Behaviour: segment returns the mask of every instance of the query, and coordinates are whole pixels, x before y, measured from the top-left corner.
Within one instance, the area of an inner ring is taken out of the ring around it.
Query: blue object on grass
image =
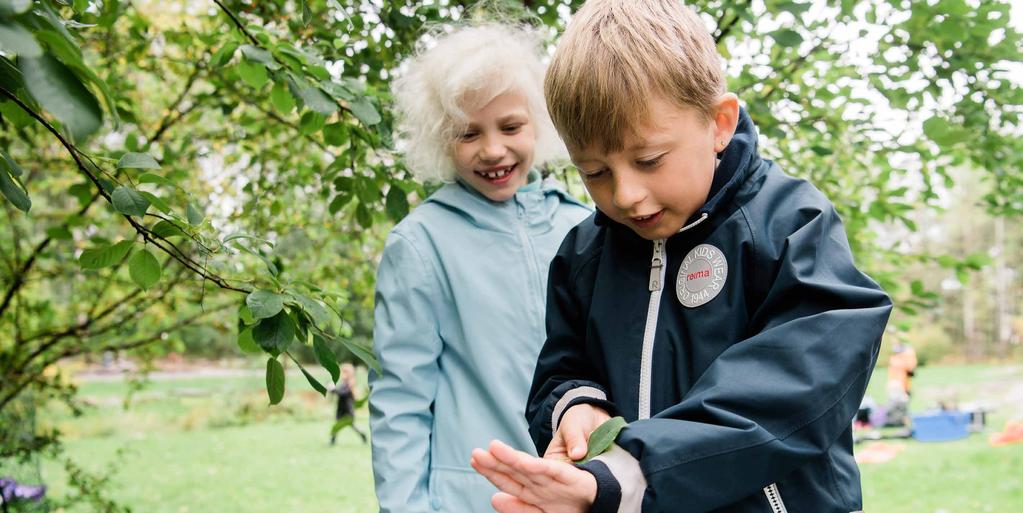
[[[955,411],[935,411],[912,416],[913,438],[923,442],[935,442],[955,440],[965,438],[969,435],[970,413]]]
[[[9,504],[15,502],[15,500],[24,501],[40,501],[45,497],[46,485],[26,485],[17,483],[14,479],[7,477],[2,477],[0,480],[0,498],[4,504]]]

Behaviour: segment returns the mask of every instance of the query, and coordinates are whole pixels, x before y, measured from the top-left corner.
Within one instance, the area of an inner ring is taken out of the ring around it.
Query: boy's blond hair
[[[625,134],[634,133],[648,118],[649,100],[656,94],[681,106],[690,106],[710,117],[713,103],[725,92],[725,79],[716,45],[700,18],[679,0],[589,0],[573,17],[558,47],[545,79],[545,93],[551,118],[569,148],[584,149],[594,144],[606,151],[621,151]]]

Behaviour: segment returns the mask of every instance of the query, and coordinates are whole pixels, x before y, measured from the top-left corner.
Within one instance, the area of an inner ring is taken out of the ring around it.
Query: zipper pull
[[[651,266],[649,284],[649,290],[650,292],[661,290],[662,286],[661,281],[661,271],[664,261],[663,255],[664,239],[654,240],[654,247],[653,256],[651,262]]]

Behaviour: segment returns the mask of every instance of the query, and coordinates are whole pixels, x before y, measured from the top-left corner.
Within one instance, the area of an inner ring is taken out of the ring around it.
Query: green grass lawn
[[[80,418],[57,406],[39,415],[41,422],[64,430],[66,454],[79,466],[92,471],[112,471],[106,495],[140,513],[231,512],[299,512],[362,513],[375,511],[369,448],[350,430],[340,433],[336,447],[327,445],[333,410],[332,402],[311,392],[300,375],[288,375],[289,391],[282,405],[268,408],[261,376],[202,378],[156,381],[134,393],[125,409],[126,385],[120,382],[90,382],[82,384],[80,395],[92,405]],[[862,465],[866,511],[873,513],[1014,513],[1023,511],[1023,444],[991,448],[985,432],[961,441],[925,444],[909,440],[886,442],[906,445],[892,462]],[[1023,366],[924,367],[916,375],[913,411],[921,411],[941,400],[967,402],[985,399],[997,408],[991,419],[991,430],[1001,429],[1007,419],[1023,417]],[[54,498],[69,493],[66,474],[59,461],[44,461],[43,476]],[[884,368],[879,370],[868,391],[883,403]],[[366,410],[360,411],[359,427],[366,430]],[[75,506],[69,512],[92,511],[85,506]]]

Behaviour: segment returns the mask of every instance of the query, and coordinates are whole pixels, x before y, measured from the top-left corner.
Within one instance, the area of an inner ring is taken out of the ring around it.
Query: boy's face
[[[526,184],[529,170],[532,166],[536,136],[525,99],[521,94],[506,93],[496,97],[483,107],[470,113],[466,130],[456,137],[453,146],[453,158],[458,176],[466,183],[491,200],[500,202],[510,199],[520,187]]]
[[[682,107],[656,96],[649,103],[650,118],[633,134],[626,134],[622,151],[608,152],[593,146],[582,150],[570,148],[569,152],[589,193],[601,211],[617,222],[629,227],[644,239],[653,240],[666,238],[678,232],[689,218],[706,202],[713,178],[717,153],[723,150],[734,133],[738,117],[737,97],[729,93],[722,96],[715,108],[716,115],[711,120],[694,108]]]

